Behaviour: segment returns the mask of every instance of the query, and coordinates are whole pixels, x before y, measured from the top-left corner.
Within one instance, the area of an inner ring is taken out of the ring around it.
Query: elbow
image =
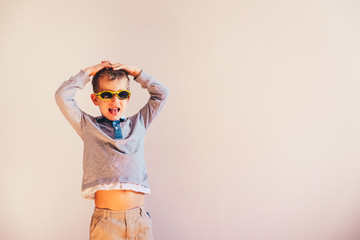
[[[61,99],[61,95],[59,91],[60,90],[57,90],[54,95],[56,102],[57,102]]]
[[[59,105],[64,102],[64,98],[59,88],[55,93],[54,95],[56,103]]]
[[[165,100],[168,98],[169,94],[169,89],[166,87],[164,87],[162,94],[162,99]]]

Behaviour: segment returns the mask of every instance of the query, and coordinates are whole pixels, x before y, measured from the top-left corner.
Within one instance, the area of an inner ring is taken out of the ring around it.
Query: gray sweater
[[[123,138],[121,139],[115,138],[112,122],[103,116],[94,117],[84,112],[78,107],[74,98],[77,90],[83,88],[90,80],[89,76],[83,69],[76,75],[71,77],[60,86],[55,94],[56,103],[65,117],[83,140],[84,144],[82,189],[83,197],[92,199],[96,190],[103,189],[128,189],[137,190],[130,186],[136,185],[145,192],[150,189],[144,156],[144,140],[146,130],[159,113],[167,99],[168,95],[168,89],[154,78],[142,71],[140,75],[133,79],[149,91],[150,97],[146,105],[137,113],[130,117],[126,118],[120,122],[120,126]]]

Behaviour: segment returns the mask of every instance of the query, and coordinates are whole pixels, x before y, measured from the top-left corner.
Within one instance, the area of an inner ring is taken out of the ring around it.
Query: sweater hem
[[[132,190],[136,192],[140,192],[142,193],[149,194],[151,193],[150,188],[138,184],[130,183],[112,182],[114,183],[108,183],[95,185],[95,186],[84,189],[81,193],[82,198],[87,199],[94,199],[95,197],[95,192],[99,190]]]

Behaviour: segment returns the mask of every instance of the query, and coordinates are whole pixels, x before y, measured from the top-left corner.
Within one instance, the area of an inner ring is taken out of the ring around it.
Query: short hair
[[[103,68],[95,74],[92,80],[93,91],[96,93],[99,91],[99,80],[102,78],[106,77],[110,80],[114,80],[118,79],[120,80],[126,78],[127,80],[127,89],[129,92],[130,88],[130,80],[127,73],[123,70],[122,69],[118,70],[115,70],[111,68]]]

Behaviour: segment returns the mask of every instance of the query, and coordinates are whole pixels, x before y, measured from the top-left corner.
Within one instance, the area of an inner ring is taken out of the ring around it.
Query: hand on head
[[[104,61],[103,61],[99,64],[86,68],[85,71],[90,75],[88,76],[93,76],[99,71],[104,68],[111,68],[115,70],[119,70],[121,69],[123,70],[134,77],[136,77],[141,74],[141,70],[134,66],[130,65],[112,62],[108,60]]]
[[[109,68],[113,66],[111,65],[110,61],[102,61],[101,63],[90,67],[86,68],[84,71],[88,73],[89,76],[93,76],[99,71],[104,68]]]
[[[106,63],[109,62],[111,68],[113,68],[113,70],[123,70],[134,77],[137,77],[141,72],[141,70],[134,66],[130,65],[124,64],[108,61],[102,61],[102,63]]]

